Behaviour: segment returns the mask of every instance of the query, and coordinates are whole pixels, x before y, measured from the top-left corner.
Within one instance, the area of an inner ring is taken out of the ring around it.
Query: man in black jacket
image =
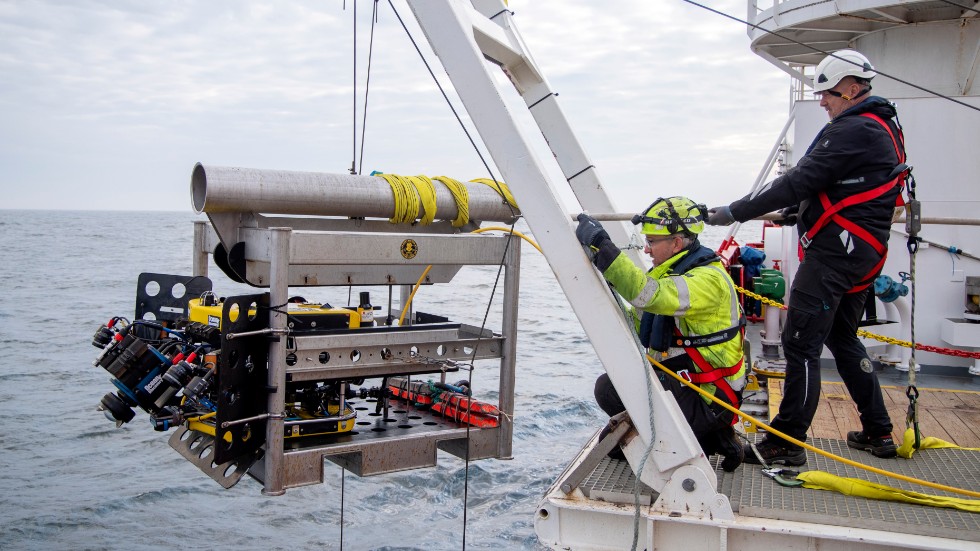
[[[817,408],[820,390],[820,355],[825,344],[834,356],[839,373],[859,411],[863,430],[848,433],[848,445],[884,458],[897,455],[891,434],[892,426],[870,358],[856,334],[869,288],[884,264],[892,216],[904,176],[897,167],[905,162],[903,141],[894,106],[883,98],[869,95],[874,69],[863,54],[845,49],[825,58],[817,67],[813,87],[831,121],[820,131],[799,164],[763,187],[755,197],[746,196],[730,205],[709,209],[708,224],[723,225],[751,219],[779,208],[789,224],[797,223],[804,256],[792,284],[786,323],[782,335],[787,371],[779,413],[771,422],[772,427],[803,442]],[[765,462],[799,466],[806,462],[805,450],[771,434],[756,447]],[[745,450],[745,462],[759,463],[750,449]]]

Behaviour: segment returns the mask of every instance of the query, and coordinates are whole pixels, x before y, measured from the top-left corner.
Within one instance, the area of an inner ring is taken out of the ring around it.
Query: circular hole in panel
[[[370,416],[381,416],[381,413],[375,412],[373,412],[368,414]]]
[[[296,365],[297,361],[297,357],[295,353],[289,353],[286,357],[286,363],[288,366],[292,366]]]
[[[211,464],[211,469],[213,469],[217,468],[218,464],[216,462],[212,461]]]
[[[473,352],[473,348],[469,346],[464,346],[463,349],[464,354],[467,355],[471,355]]]
[[[145,287],[145,291],[148,296],[157,296],[160,291],[160,284],[156,281],[149,281]]]
[[[367,426],[367,425],[371,425],[372,423],[365,421],[360,421],[355,423],[358,425]]]
[[[380,352],[381,358],[385,360],[390,360],[393,356],[393,355],[392,351],[388,348],[382,348]]]
[[[354,408],[359,411],[365,411],[369,409],[366,407],[361,406]]]
[[[350,356],[351,361],[355,363],[359,361],[361,357],[361,354],[359,350],[355,349],[351,351]]]
[[[390,419],[384,419],[383,421],[387,423],[392,423],[399,422],[395,419],[394,419],[388,418]]]
[[[182,298],[186,293],[186,288],[183,283],[179,283],[174,284],[171,290],[171,293],[174,298]]]
[[[399,414],[406,413],[408,412],[405,410],[395,409],[397,410],[393,410],[392,409],[393,413]]]
[[[330,360],[330,353],[326,351],[324,351],[319,354],[318,358],[320,363],[323,364],[327,364]]]
[[[249,306],[248,314],[248,318],[250,321],[255,319],[257,315],[258,311],[258,306],[256,302],[252,302]]]
[[[193,432],[188,430],[181,434],[180,439],[182,441],[186,441],[193,433]]]
[[[155,313],[151,312],[145,312],[142,318],[142,319],[147,320],[156,320],[156,316]]]
[[[201,443],[203,439],[204,438],[200,435],[196,435],[187,447],[191,450],[195,450]]]
[[[410,356],[413,357],[417,356],[419,353],[419,349],[418,347],[413,345],[410,349],[409,352],[410,352]]]
[[[229,354],[229,367],[232,369],[236,369],[238,366],[238,350],[231,350]]]
[[[223,441],[225,448],[225,449],[231,451],[234,446],[234,440],[232,437],[232,441]],[[227,432],[230,433],[230,431]]]
[[[199,458],[204,459],[208,456],[210,455],[213,450],[213,446],[209,445],[204,447],[201,451],[199,455]]]
[[[375,398],[367,398],[365,401],[369,403],[373,403],[377,402],[377,399]]]
[[[438,424],[438,423],[431,421],[426,421],[422,424],[429,426],[434,426]]]
[[[373,432],[386,432],[386,429],[384,428],[377,427],[370,430]]]
[[[234,463],[230,463],[223,473],[224,476],[227,477],[231,476],[236,471],[237,467],[238,466]]]
[[[241,438],[243,442],[245,442],[249,440],[251,436],[251,429],[250,424],[245,424],[242,431],[242,436]]]
[[[423,417],[416,415],[410,415],[406,418],[410,419],[415,420],[421,419]]]
[[[354,436],[360,434],[358,431],[350,431],[348,434],[352,436]]]
[[[228,315],[229,321],[233,322],[233,323],[237,321],[239,317],[240,311],[239,303],[235,303],[229,306]]]
[[[398,425],[398,428],[404,429],[408,429],[413,427],[413,425],[407,424],[402,424]]]
[[[235,404],[239,396],[237,390],[233,387],[232,387],[225,391],[225,396],[227,404],[231,405]]]
[[[439,345],[438,345],[436,349],[436,355],[441,356],[445,355],[446,351],[446,346],[441,344]]]

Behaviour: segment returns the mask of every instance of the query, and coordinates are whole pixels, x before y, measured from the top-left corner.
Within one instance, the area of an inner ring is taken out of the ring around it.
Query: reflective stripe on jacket
[[[679,331],[685,336],[709,335],[739,324],[741,313],[732,280],[720,262],[713,262],[707,265],[693,268],[682,275],[670,275],[670,268],[689,252],[684,251],[646,273],[622,253],[616,258],[603,274],[619,293],[637,309],[655,314],[672,316]],[[703,347],[699,349],[704,358],[714,367],[723,368],[735,365],[742,356],[742,337],[740,333],[736,338],[714,345]],[[745,365],[739,372],[727,378],[730,382],[738,381],[745,376]],[[705,384],[704,389],[710,392],[714,391],[713,385]]]

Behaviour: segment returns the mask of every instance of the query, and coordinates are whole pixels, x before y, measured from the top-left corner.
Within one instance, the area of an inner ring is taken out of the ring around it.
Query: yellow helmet
[[[641,214],[634,215],[631,221],[635,225],[642,224],[641,233],[645,235],[669,235],[681,232],[695,235],[701,233],[704,228],[704,220],[708,209],[702,204],[697,203],[686,197],[676,196],[667,198],[658,198]]]

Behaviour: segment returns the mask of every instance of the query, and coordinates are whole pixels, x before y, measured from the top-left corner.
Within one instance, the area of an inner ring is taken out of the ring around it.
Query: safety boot
[[[786,445],[774,440],[769,440],[768,438],[756,444],[756,448],[765,463],[769,465],[778,464],[790,466],[796,466],[803,465],[807,460],[805,450],[801,449],[789,449]],[[758,459],[752,449],[751,444],[747,444],[744,448],[744,462],[748,464],[760,464]]]
[[[856,449],[870,452],[874,456],[882,458],[891,458],[897,456],[897,448],[890,434],[879,437],[869,437],[862,431],[850,431],[847,436],[847,443],[849,447]]]

